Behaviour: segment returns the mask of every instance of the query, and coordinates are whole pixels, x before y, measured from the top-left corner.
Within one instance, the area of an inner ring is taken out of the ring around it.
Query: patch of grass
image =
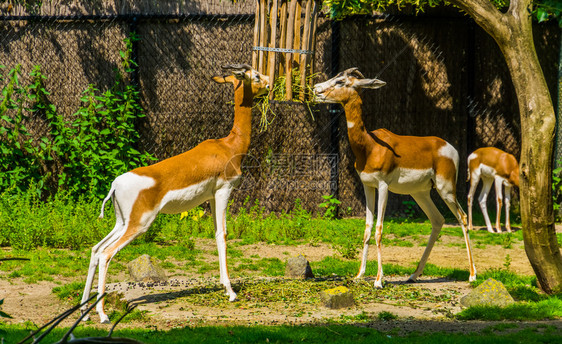
[[[562,317],[562,300],[555,298],[549,298],[549,299],[534,303],[530,302],[519,302],[505,307],[489,306],[474,306],[463,310],[455,316],[460,320],[484,320],[488,321],[515,320],[521,321],[555,319]]]
[[[132,338],[147,344],[175,344],[200,343],[204,344],[227,343],[307,343],[315,344],[338,343],[346,344],[377,343],[387,344],[408,342],[417,344],[434,343],[480,344],[489,343],[499,344],[508,343],[557,343],[560,339],[560,335],[552,331],[541,332],[526,330],[503,334],[488,333],[467,335],[462,333],[429,333],[425,334],[413,333],[405,336],[395,335],[390,332],[382,332],[363,326],[330,324],[320,326],[229,326],[189,327],[177,328],[166,331],[162,331],[151,329],[116,329],[112,337],[121,337]],[[27,336],[29,329],[20,325],[7,325],[3,335],[6,343],[15,343]],[[88,327],[79,327],[73,332],[77,338],[93,336],[107,336],[107,330]],[[60,340],[65,333],[65,329],[56,329],[43,340],[49,344]]]
[[[52,290],[53,294],[57,295],[58,298],[62,300],[66,300],[71,302],[75,304],[78,303],[80,299],[85,286],[85,281],[83,282],[73,282],[61,286],[55,287]]]
[[[89,260],[82,257],[89,257],[89,253],[85,251],[75,251],[60,249],[49,249],[39,248],[31,251],[13,250],[3,252],[6,256],[28,258],[30,261],[7,261],[0,265],[0,271],[8,272],[7,276],[10,278],[22,277],[26,283],[35,283],[43,280],[52,281],[54,277],[74,277],[83,274],[87,269]]]
[[[386,311],[380,311],[377,316],[378,320],[385,321],[395,320],[398,319],[398,316],[393,313]]]

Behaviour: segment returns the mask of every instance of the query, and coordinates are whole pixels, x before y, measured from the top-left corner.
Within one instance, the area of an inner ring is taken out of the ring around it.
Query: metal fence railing
[[[124,49],[124,40],[133,31],[140,39],[134,43],[133,52],[138,68],[131,81],[138,85],[142,104],[146,116],[137,126],[141,135],[140,148],[162,159],[181,153],[203,140],[227,135],[232,125],[232,88],[211,82],[211,77],[220,73],[223,63],[250,63],[253,42],[254,8],[251,0],[234,3],[227,1],[179,1],[183,6],[172,6],[173,1],[155,2],[112,1],[112,6],[58,8],[56,14],[46,9],[31,14],[25,9],[0,10],[0,64],[10,67],[20,63],[25,74],[38,64],[47,77],[46,86],[51,93],[50,99],[64,116],[71,116],[80,104],[80,96],[90,83],[102,90],[112,86],[116,70],[121,70],[119,51]],[[357,66],[366,77],[377,77],[387,82],[385,88],[364,91],[364,111],[366,127],[372,130],[383,127],[398,134],[440,136],[458,148],[461,158],[458,186],[460,201],[466,198],[466,157],[476,147],[493,145],[519,156],[520,131],[516,98],[503,57],[490,37],[467,18],[458,15],[417,17],[390,15],[357,17],[335,22],[323,16],[319,19],[315,52],[316,83],[346,68]],[[290,102],[272,102],[267,131],[260,129],[260,113],[256,111],[250,155],[254,160],[246,164],[253,179],[251,187],[235,192],[233,208],[239,207],[247,197],[258,200],[269,211],[290,211],[298,197],[306,209],[316,212],[323,195],[335,194],[350,215],[364,215],[364,198],[362,188],[354,169],[341,108]],[[548,25],[537,27],[536,44],[551,91],[556,92],[560,28]],[[408,198],[391,196],[387,209],[389,213],[404,211],[402,204]],[[41,135],[41,121],[30,119],[35,134]]]

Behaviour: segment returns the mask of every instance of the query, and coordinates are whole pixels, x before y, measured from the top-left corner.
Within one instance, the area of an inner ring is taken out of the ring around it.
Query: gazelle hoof
[[[108,317],[107,315],[103,314],[104,315],[100,315],[100,323],[105,324],[110,324],[111,322]]]
[[[234,293],[229,296],[229,301],[232,302],[236,301],[237,297],[238,296]]]

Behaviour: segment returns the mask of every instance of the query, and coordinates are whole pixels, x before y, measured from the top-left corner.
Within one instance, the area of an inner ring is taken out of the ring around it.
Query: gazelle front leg
[[[363,277],[365,273],[366,269],[366,264],[368,257],[368,251],[371,234],[374,218],[375,192],[375,188],[364,185],[364,189],[366,200],[366,220],[364,236],[363,241],[363,247],[361,263],[359,271],[355,278],[358,279]]]
[[[214,214],[215,234],[219,258],[220,274],[220,282],[226,289],[226,293],[229,297],[229,301],[235,301],[237,296],[235,292],[233,291],[229,277],[227,265],[226,250],[226,212],[229,198],[232,188],[229,184],[228,186],[220,189],[215,192],[215,199],[211,201],[212,206],[212,210]]]
[[[378,203],[376,228],[375,237],[377,247],[377,251],[378,267],[377,276],[374,285],[377,288],[382,288],[383,269],[382,258],[382,235],[384,216],[388,198],[388,184],[380,182],[378,189]]]

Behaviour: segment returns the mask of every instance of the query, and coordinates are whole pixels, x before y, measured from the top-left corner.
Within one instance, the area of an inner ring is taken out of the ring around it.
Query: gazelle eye
[[[342,80],[338,80],[334,83],[338,86],[340,86],[344,85],[344,81]]]

